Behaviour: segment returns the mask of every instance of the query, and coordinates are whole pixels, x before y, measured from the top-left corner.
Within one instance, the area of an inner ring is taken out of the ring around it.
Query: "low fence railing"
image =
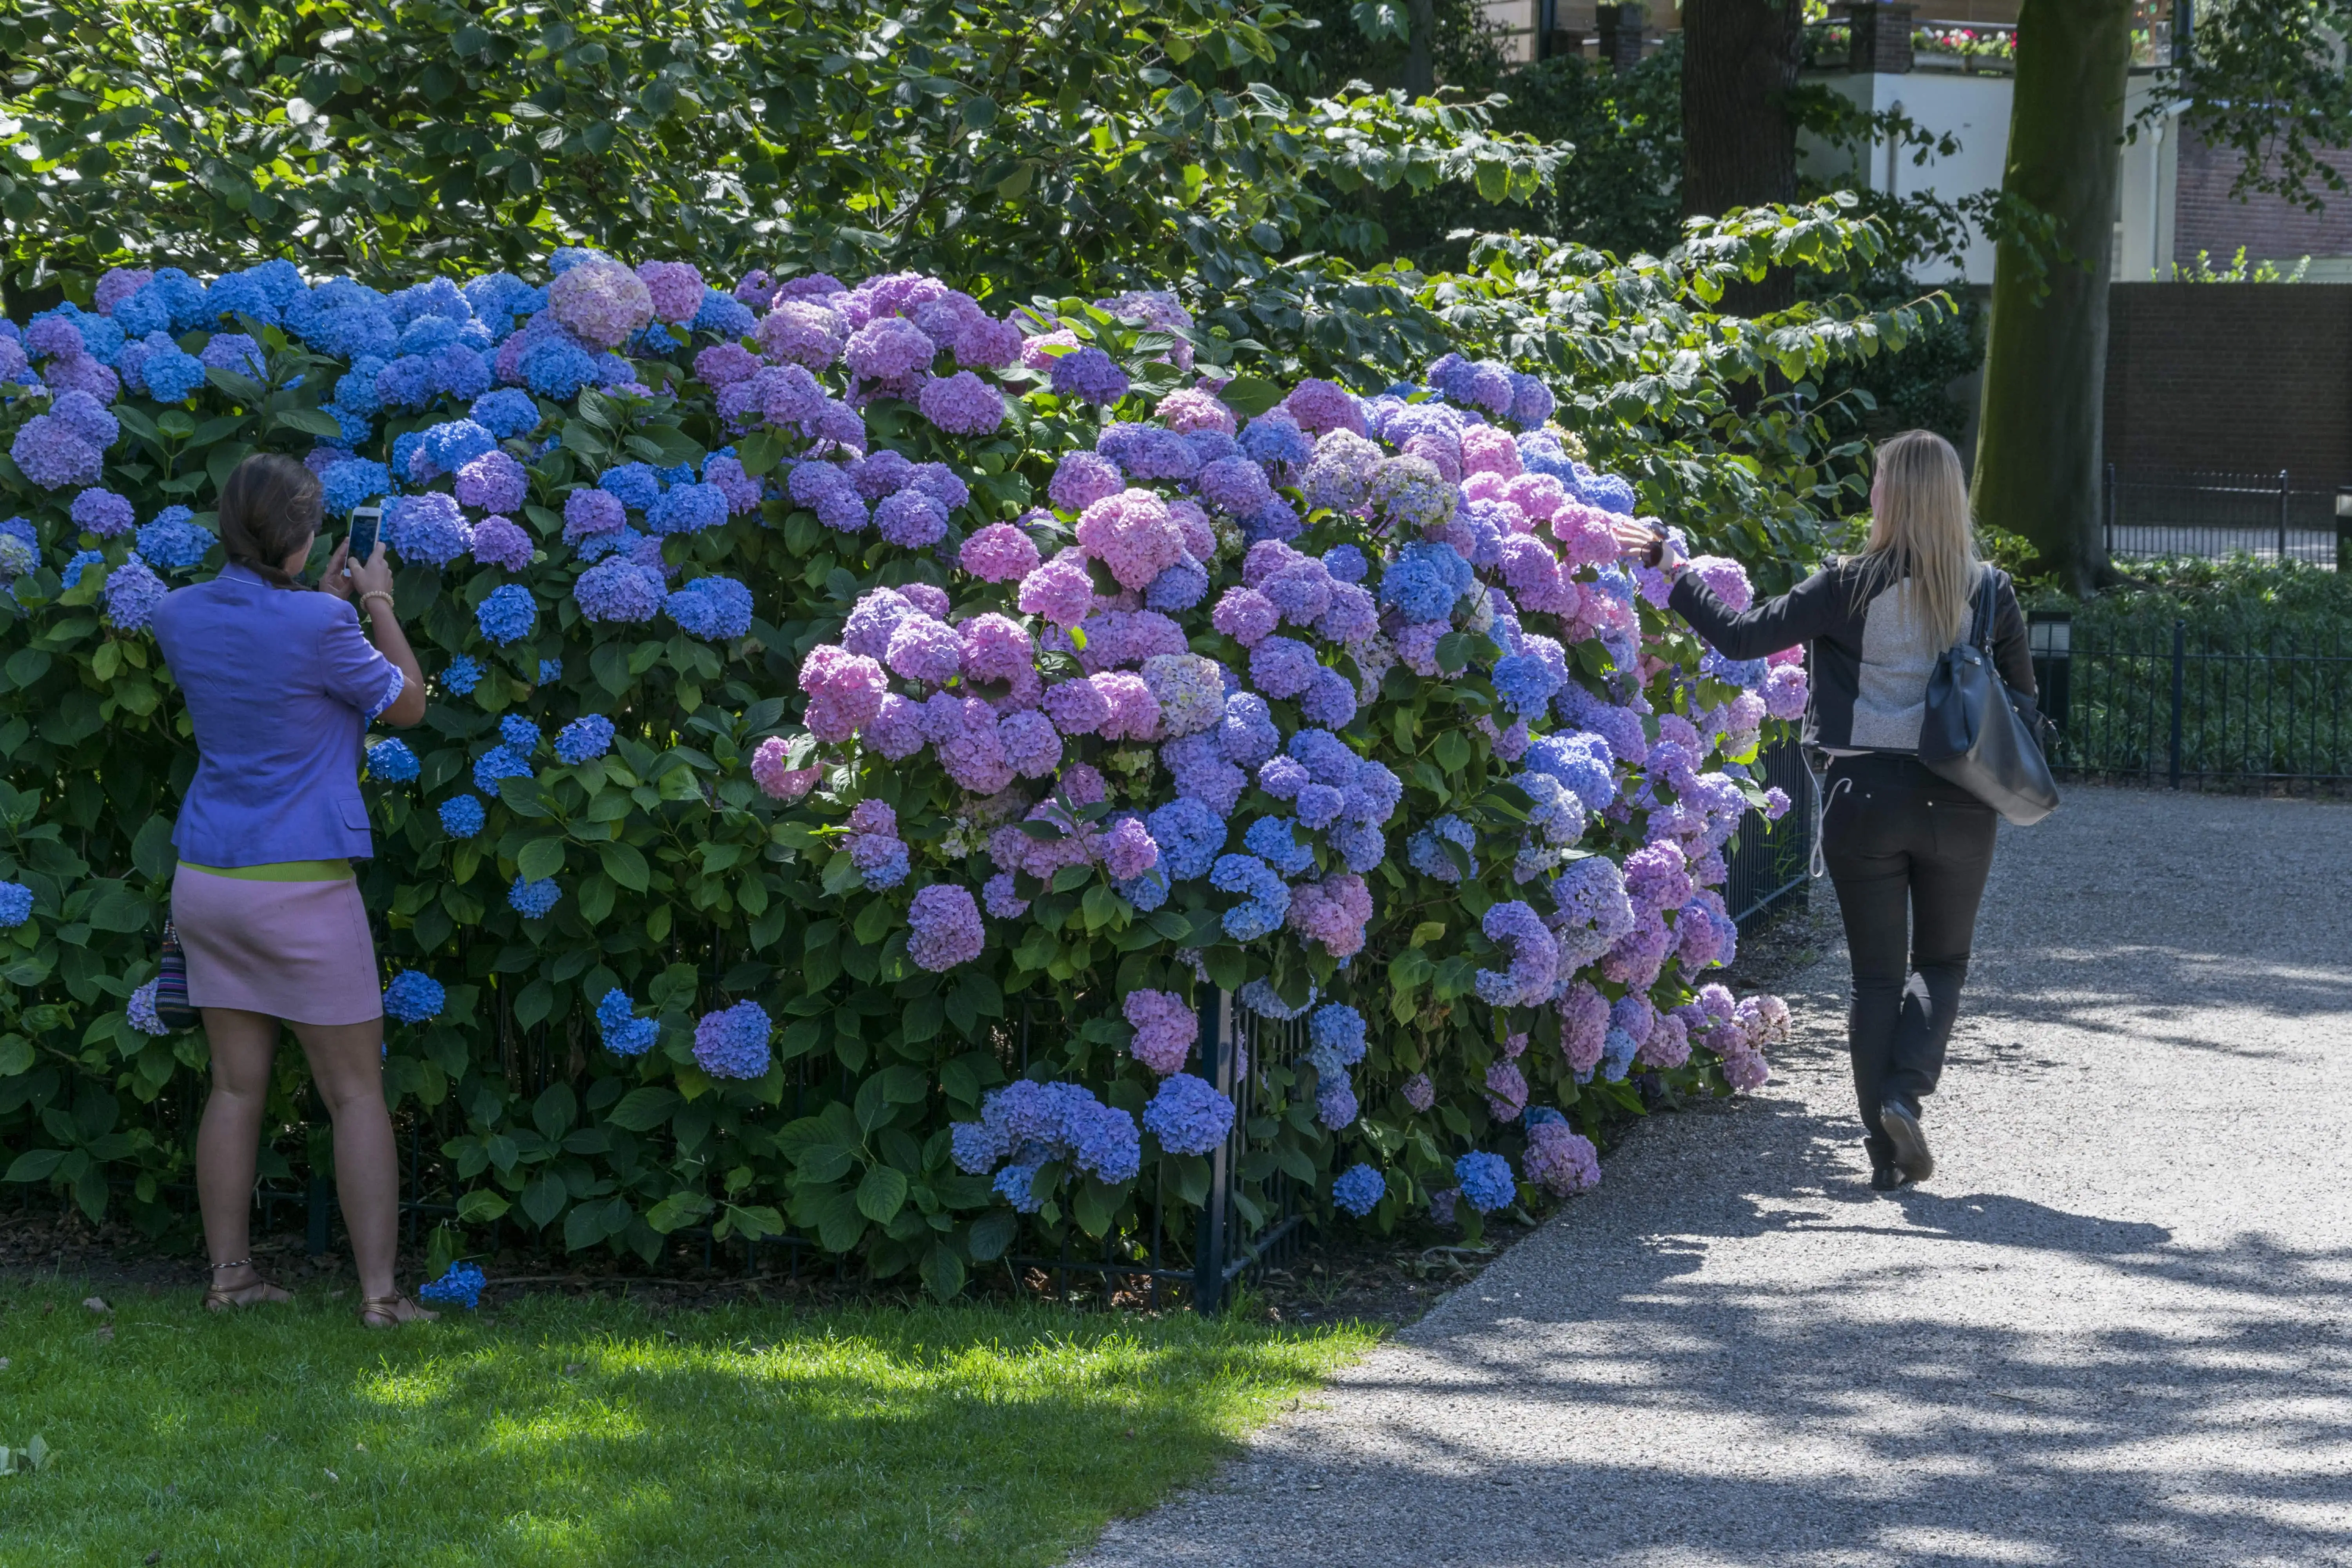
[[[2192,470],[2122,469],[2111,463],[2105,467],[2103,498],[2104,538],[2109,555],[2125,561],[2176,556],[2221,558],[2242,554],[2271,561],[2294,560],[2336,568],[2352,557],[2352,518],[2338,518],[2335,493],[2295,489],[2288,470],[2257,474]]]
[[[2056,733],[2051,761],[2062,773],[2184,784],[2342,786],[2352,782],[2352,651],[2339,639],[2297,642],[2284,638],[2253,651],[2192,631],[2182,622],[2119,638],[2085,637],[2063,616],[2034,615],[2030,628],[2037,681]]]
[[[1769,823],[1760,813],[1747,813],[1726,851],[1729,873],[1725,901],[1742,934],[1747,936],[1778,910],[1804,902],[1809,895],[1813,823],[1811,789],[1801,745],[1791,738],[1765,746],[1753,771],[1763,786],[1781,788],[1792,804],[1779,824]]]

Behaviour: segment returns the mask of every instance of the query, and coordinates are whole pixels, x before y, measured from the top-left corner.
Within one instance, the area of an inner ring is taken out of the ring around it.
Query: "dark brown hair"
[[[251,570],[278,588],[306,586],[279,564],[289,553],[307,547],[322,521],[322,487],[320,479],[299,461],[286,456],[264,453],[247,457],[236,468],[220,493],[217,516],[220,536],[227,560]]]

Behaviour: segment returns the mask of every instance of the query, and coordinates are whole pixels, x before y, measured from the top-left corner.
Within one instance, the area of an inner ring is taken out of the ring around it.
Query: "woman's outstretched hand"
[[[1611,531],[1624,556],[1647,559],[1658,542],[1659,535],[1647,526],[1628,518],[1619,518],[1612,521]]]

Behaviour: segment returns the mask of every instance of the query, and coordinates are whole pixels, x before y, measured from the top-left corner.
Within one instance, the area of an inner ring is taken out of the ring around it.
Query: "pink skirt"
[[[172,895],[173,921],[184,951],[190,1005],[256,1012],[292,1022],[331,1026],[362,1023],[382,1017],[382,1000],[372,936],[356,879],[280,883],[223,877],[182,867],[175,874]]]

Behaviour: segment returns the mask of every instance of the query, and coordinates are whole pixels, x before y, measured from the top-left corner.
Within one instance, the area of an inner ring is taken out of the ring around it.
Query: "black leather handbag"
[[[1992,632],[1999,586],[1998,569],[1987,563],[1976,596],[1969,636],[1941,656],[1928,680],[1917,757],[1931,771],[1962,787],[2016,826],[2033,826],[2054,810],[2060,798],[2040,742],[2038,705],[2009,687],[2000,675],[1992,655]]]

